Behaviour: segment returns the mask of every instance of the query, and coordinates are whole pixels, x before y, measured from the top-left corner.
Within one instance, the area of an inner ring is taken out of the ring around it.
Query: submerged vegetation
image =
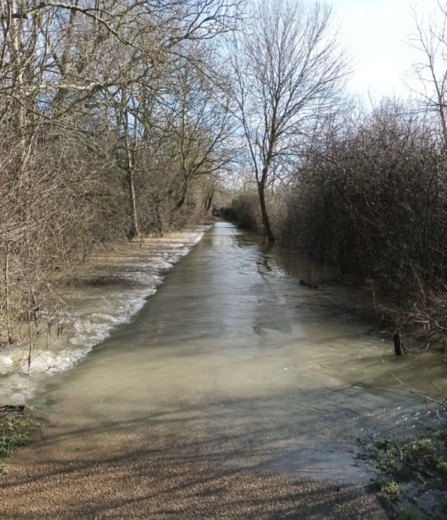
[[[447,501],[444,493],[447,485],[447,428],[427,428],[419,433],[416,439],[383,440],[375,442],[370,455],[382,476],[375,484],[378,491],[378,495],[390,508],[397,519],[412,519],[435,518],[439,520],[447,519]]]
[[[340,278],[354,274],[371,288],[371,309],[380,320],[390,323],[399,330],[415,325],[422,327],[429,341],[444,336],[447,331],[447,273],[445,269],[447,262],[447,159],[444,146],[435,130],[433,121],[425,114],[417,115],[415,106],[386,101],[369,113],[341,114],[323,128],[307,151],[304,159],[298,164],[286,190],[279,189],[269,194],[273,228],[278,241],[307,255],[316,262],[337,266]],[[248,183],[244,192],[237,194],[232,203],[223,213],[244,226],[261,230],[262,225],[255,193]],[[388,305],[381,304],[384,295]]]

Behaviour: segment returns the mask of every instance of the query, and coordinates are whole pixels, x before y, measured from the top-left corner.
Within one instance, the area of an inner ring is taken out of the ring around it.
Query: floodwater
[[[36,391],[49,376],[71,369],[87,356],[95,346],[99,344],[121,325],[128,323],[156,291],[172,268],[180,261],[201,238],[209,226],[197,226],[178,233],[172,232],[157,238],[148,238],[114,243],[108,250],[100,249],[92,251],[83,265],[78,267],[78,272],[74,273],[76,281],[73,286],[58,291],[61,306],[49,314],[44,308],[38,312],[39,327],[36,331],[40,333],[29,352],[28,328],[25,327],[25,337],[23,343],[10,348],[0,346],[0,403],[6,399],[12,404],[25,404],[32,399]]]
[[[290,260],[274,248],[266,249],[253,238],[227,223],[217,223],[171,272],[130,323],[120,326],[71,370],[51,375],[43,381],[28,403],[44,416],[43,432],[47,441],[65,443],[66,450],[102,450],[104,446],[118,454],[139,449],[168,450],[185,460],[211,461],[237,468],[264,470],[313,478],[339,479],[358,482],[370,480],[372,468],[355,460],[359,440],[413,430],[437,420],[430,404],[411,391],[442,400],[447,390],[445,379],[446,368],[439,353],[427,353],[397,358],[393,355],[391,338],[376,331],[373,324],[364,321],[332,303],[325,293],[302,286],[289,269]]]

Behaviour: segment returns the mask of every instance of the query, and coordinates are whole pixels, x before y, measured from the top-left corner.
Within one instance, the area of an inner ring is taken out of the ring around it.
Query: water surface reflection
[[[431,417],[412,395],[392,377],[394,373],[407,384],[423,393],[434,391],[429,380],[441,386],[443,367],[431,368],[437,358],[429,355],[422,360],[393,358],[390,345],[379,335],[370,333],[371,325],[346,317],[343,310],[335,307],[325,294],[305,287],[283,269],[275,249],[265,250],[253,239],[229,224],[221,223],[216,225],[174,270],[133,321],[120,329],[93,351],[87,359],[73,371],[54,376],[35,403],[47,413],[46,442],[59,457],[70,457],[81,446],[99,458],[105,454],[143,453],[151,458],[163,453],[176,460],[217,462],[235,468],[256,468],[315,477],[367,480],[370,476],[366,467],[356,465],[353,455],[358,437],[371,437],[391,428],[397,431],[422,425]]]

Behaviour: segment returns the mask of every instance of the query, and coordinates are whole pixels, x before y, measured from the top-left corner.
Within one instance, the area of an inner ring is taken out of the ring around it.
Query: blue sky
[[[342,38],[346,43],[354,59],[356,70],[350,85],[351,92],[366,95],[370,94],[376,101],[383,95],[393,95],[402,96],[406,95],[405,81],[408,81],[408,73],[413,60],[412,51],[407,42],[409,36],[414,30],[414,24],[411,11],[412,6],[418,13],[426,16],[437,8],[437,0],[332,0],[335,18],[342,26]]]

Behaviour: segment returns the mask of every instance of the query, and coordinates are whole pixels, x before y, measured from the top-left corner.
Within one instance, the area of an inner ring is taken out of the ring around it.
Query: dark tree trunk
[[[186,200],[188,190],[188,186],[189,184],[188,180],[185,180],[182,190],[182,193],[180,198],[175,207],[175,211],[179,211],[182,207],[184,204]]]
[[[135,191],[134,182],[134,175],[133,168],[129,167],[128,171],[126,173],[126,178],[128,186],[129,194],[130,208],[129,206],[130,214],[130,230],[128,234],[129,239],[132,239],[140,235],[139,227],[138,222]]]
[[[205,197],[204,202],[204,207],[206,212],[208,213],[210,210],[214,196],[214,190],[213,192]]]
[[[188,191],[189,183],[189,178],[185,177],[184,183],[183,184],[181,196],[171,213],[171,216],[169,224],[171,228],[173,224],[177,213],[182,207],[186,201]]]
[[[264,178],[260,181],[258,181],[258,190],[260,202],[261,212],[263,225],[264,229],[264,233],[270,243],[275,241],[275,237],[271,228],[270,220],[268,214],[266,205],[265,194],[265,182]]]

